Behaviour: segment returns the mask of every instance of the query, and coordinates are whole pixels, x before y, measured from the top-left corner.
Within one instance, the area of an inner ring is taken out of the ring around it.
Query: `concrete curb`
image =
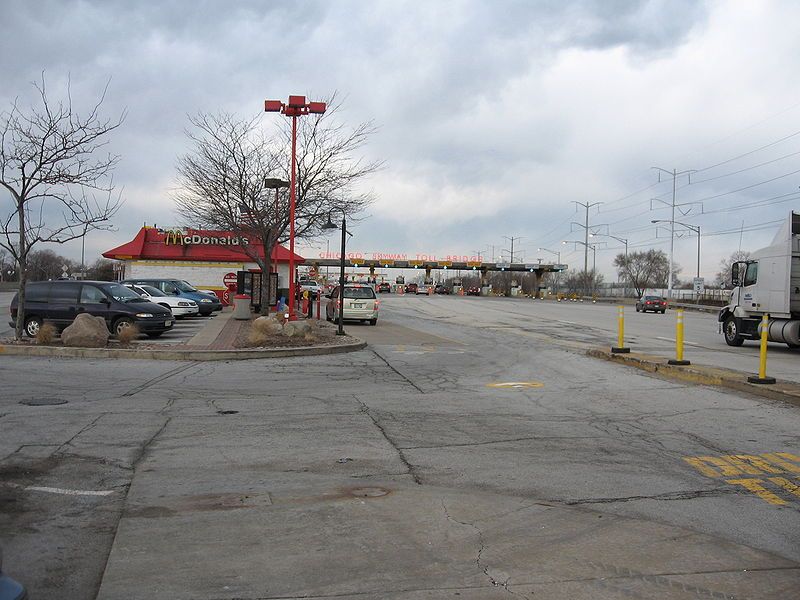
[[[768,385],[751,384],[747,382],[748,374],[736,371],[714,367],[699,365],[681,366],[669,365],[664,357],[633,353],[629,354],[614,354],[609,350],[601,348],[594,348],[586,351],[586,355],[620,363],[646,371],[679,380],[697,384],[718,386],[767,398],[780,400],[800,406],[800,384],[779,380],[776,384]]]
[[[278,358],[301,356],[313,356],[346,353],[360,350],[368,346],[365,341],[355,338],[353,342],[345,344],[325,346],[312,346],[289,348],[261,349],[213,350],[171,349],[75,348],[36,346],[0,345],[0,356],[30,356],[60,358],[126,359],[208,361],[250,360],[255,359]]]

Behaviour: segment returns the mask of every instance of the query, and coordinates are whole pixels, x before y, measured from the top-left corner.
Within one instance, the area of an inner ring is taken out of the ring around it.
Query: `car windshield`
[[[184,292],[197,292],[198,290],[186,282],[184,281],[179,281],[175,284],[179,291]]]
[[[158,297],[165,297],[168,295],[159,289],[152,286],[144,285],[139,287],[146,292],[149,296]]]
[[[660,297],[656,296],[645,296],[645,298],[643,298],[647,301],[660,301],[661,299]]]
[[[375,297],[374,292],[371,288],[367,287],[345,287],[344,292],[344,297],[352,299],[370,299]]]
[[[124,285],[112,284],[103,289],[116,300],[123,303],[134,302],[146,302],[146,300],[141,297],[132,290]]]

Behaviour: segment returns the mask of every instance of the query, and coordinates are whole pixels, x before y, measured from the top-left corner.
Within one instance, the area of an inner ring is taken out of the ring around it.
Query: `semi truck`
[[[729,304],[721,309],[718,316],[721,332],[729,346],[741,346],[745,340],[760,339],[760,324],[764,314],[769,316],[768,340],[786,344],[791,348],[800,347],[800,214],[791,212],[770,245],[753,253],[749,260],[733,263],[731,271],[732,290]]]

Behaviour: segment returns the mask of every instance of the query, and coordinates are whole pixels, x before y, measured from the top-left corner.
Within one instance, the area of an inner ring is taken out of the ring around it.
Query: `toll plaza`
[[[470,271],[481,274],[481,295],[488,295],[489,291],[487,273],[492,272],[531,273],[534,279],[534,289],[539,289],[539,282],[544,274],[550,272],[559,273],[567,270],[569,265],[563,264],[538,262],[532,263],[488,262],[471,257],[446,257],[438,260],[436,256],[422,255],[413,259],[405,257],[401,259],[377,257],[369,258],[360,253],[348,253],[345,258],[345,267],[356,268],[368,268],[371,280],[375,277],[375,269],[416,269],[425,271],[425,283],[432,283],[431,273],[435,270],[452,271]],[[320,258],[306,258],[306,264],[311,266],[317,273],[323,267],[340,267],[341,260],[338,254],[325,253]]]

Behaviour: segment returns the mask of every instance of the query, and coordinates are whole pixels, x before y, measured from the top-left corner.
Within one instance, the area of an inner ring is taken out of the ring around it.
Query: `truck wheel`
[[[726,343],[730,346],[741,346],[744,340],[738,333],[738,328],[734,317],[730,316],[726,318],[723,326],[723,330]]]
[[[787,346],[791,349],[795,349],[800,348],[800,345],[792,343],[787,343]]]

